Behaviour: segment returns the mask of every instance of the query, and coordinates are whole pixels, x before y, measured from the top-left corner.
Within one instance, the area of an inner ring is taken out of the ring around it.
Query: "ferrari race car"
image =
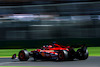
[[[31,57],[35,58],[34,59],[34,61],[39,60],[45,60],[43,59],[48,60],[56,60],[60,61],[69,60],[79,59],[80,60],[84,60],[88,58],[88,52],[87,47],[83,45],[84,46],[80,46],[82,47],[79,49],[75,52],[76,51],[72,48],[73,47],[67,46],[68,47],[60,45],[56,44],[52,44],[50,45],[46,45],[41,48],[42,49],[37,49],[33,51],[28,52],[27,50],[21,50],[18,55],[18,59],[21,61],[26,61]],[[16,54],[15,53],[12,57],[12,59],[15,59],[16,58]]]

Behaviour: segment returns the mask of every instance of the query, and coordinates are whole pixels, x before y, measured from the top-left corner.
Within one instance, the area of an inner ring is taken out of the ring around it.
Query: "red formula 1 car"
[[[18,55],[18,59],[21,61],[26,61],[31,57],[35,58],[34,59],[34,61],[39,60],[45,60],[43,59],[48,60],[57,60],[61,61],[66,60],[74,60],[75,58],[80,60],[84,60],[88,58],[88,52],[87,47],[83,46],[75,52],[75,51],[72,47],[68,46],[67,47],[65,46],[60,45],[56,44],[51,44],[53,45],[46,45],[41,48],[42,49],[37,49],[33,51],[28,52],[27,50],[21,50]],[[12,57],[12,59],[15,59],[16,58],[16,54],[15,53]]]

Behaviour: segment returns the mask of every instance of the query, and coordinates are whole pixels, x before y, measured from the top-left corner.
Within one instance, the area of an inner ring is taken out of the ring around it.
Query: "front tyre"
[[[18,55],[19,60],[22,61],[27,61],[29,58],[29,52],[26,50],[21,50]]]

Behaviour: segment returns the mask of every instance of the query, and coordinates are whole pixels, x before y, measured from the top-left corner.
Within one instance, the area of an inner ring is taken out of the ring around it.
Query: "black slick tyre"
[[[76,53],[77,53],[76,57],[77,56],[76,58],[80,60],[86,60],[88,57],[88,52],[87,48],[85,52],[81,52],[83,51],[80,49],[78,49]]]
[[[58,61],[61,61],[68,60],[68,52],[66,50],[62,50],[58,52]]]
[[[27,61],[29,58],[29,52],[26,50],[21,50],[18,55],[18,59],[21,61]]]

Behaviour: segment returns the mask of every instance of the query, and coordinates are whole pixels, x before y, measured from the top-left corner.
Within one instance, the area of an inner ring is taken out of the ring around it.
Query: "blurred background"
[[[100,40],[100,1],[96,0],[47,0],[49,1],[43,0],[21,0],[23,1],[17,0],[0,0],[0,48],[35,48],[40,46],[44,44],[53,43],[51,42],[55,41],[60,44],[65,45],[74,45],[74,46],[82,44],[87,44],[87,46],[99,46]]]

